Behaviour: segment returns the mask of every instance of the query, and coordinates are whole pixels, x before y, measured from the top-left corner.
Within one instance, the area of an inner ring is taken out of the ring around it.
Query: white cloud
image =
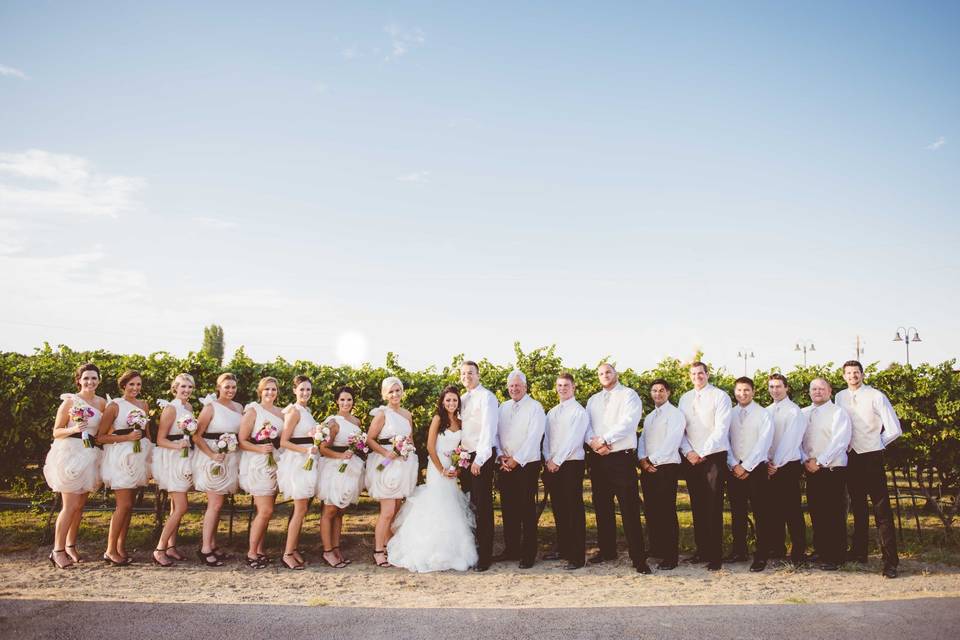
[[[384,32],[390,36],[391,40],[391,51],[384,59],[388,61],[402,57],[413,48],[422,46],[425,42],[425,37],[423,32],[420,28],[406,29],[394,24],[384,26]]]
[[[26,80],[28,77],[24,72],[18,69],[0,64],[0,76],[12,77]]]
[[[423,184],[428,182],[431,174],[431,171],[419,171],[397,177],[397,181]]]
[[[116,217],[122,213],[136,210],[140,207],[137,196],[146,184],[142,178],[103,174],[96,171],[91,162],[81,157],[38,150],[29,150],[21,153],[0,153],[0,212],[21,216],[57,213],[71,215],[84,215]]]
[[[343,49],[342,49],[340,53],[343,58],[347,60],[352,60],[360,56],[360,52],[357,45],[352,45]]]
[[[208,216],[194,216],[191,220],[194,224],[208,229],[217,230],[228,230],[236,227],[236,223],[229,220]]]
[[[935,151],[946,145],[946,139],[944,136],[940,136],[937,140],[926,146],[927,150]]]

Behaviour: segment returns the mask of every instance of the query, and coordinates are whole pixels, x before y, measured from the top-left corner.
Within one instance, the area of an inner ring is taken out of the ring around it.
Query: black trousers
[[[498,485],[500,490],[505,548],[504,555],[509,559],[516,559],[532,564],[535,560],[537,548],[537,527],[538,521],[536,499],[541,462],[535,461],[516,468],[509,472],[498,470]]]
[[[706,456],[698,465],[692,465],[684,458],[683,463],[692,509],[696,550],[697,555],[706,562],[722,562],[723,518],[723,493],[726,474],[726,450]]]
[[[474,476],[467,467],[460,472],[461,489],[470,494],[470,501],[476,517],[476,534],[479,566],[489,566],[492,559],[494,532],[493,480],[496,464],[496,450],[492,449],[490,458],[483,464],[479,476]],[[471,452],[470,459],[474,459],[476,454]]]
[[[790,462],[779,468],[769,481],[770,554],[774,556],[786,558],[785,529],[789,530],[791,542],[790,559],[800,562],[804,557],[806,550],[806,526],[802,510],[802,498],[800,484],[802,465],[798,459]]]
[[[552,473],[545,470],[543,474],[544,484],[550,495],[556,526],[558,551],[562,559],[581,566],[585,563],[585,533],[586,527],[583,497],[583,482],[585,465],[583,460],[569,460],[560,465],[558,471]]]
[[[846,547],[846,519],[844,489],[847,470],[841,466],[832,470],[822,469],[806,476],[807,498],[813,525],[813,544],[821,560],[826,563],[840,564],[844,562]]]
[[[748,555],[747,537],[749,512],[752,511],[754,519],[756,539],[754,556],[756,560],[766,560],[769,554],[768,531],[769,527],[768,512],[769,490],[766,463],[762,462],[744,479],[738,479],[728,469],[727,492],[730,503],[733,540],[732,551],[734,555]]]
[[[886,475],[882,450],[868,453],[859,454],[851,450],[848,455],[847,480],[847,489],[850,499],[850,509],[853,513],[854,525],[851,553],[854,558],[866,557],[868,552],[869,522],[867,503],[868,495],[873,506],[874,519],[879,530],[879,542],[884,564],[898,566],[898,555],[893,514],[890,506]]]
[[[626,451],[616,452],[603,456],[590,452],[590,472],[593,502],[596,515],[599,547],[601,556],[606,559],[615,559],[617,555],[614,497],[618,502],[631,560],[636,564],[646,560],[640,512],[639,490],[636,463],[636,449]]]
[[[647,527],[650,543],[650,550],[649,554],[666,562],[677,562],[679,552],[679,526],[676,505],[678,480],[680,469],[680,463],[658,465],[654,473],[642,472],[640,479],[644,501],[643,506],[647,521]]]

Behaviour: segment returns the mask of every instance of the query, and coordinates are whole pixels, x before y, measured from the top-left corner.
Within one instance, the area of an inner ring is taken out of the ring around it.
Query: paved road
[[[98,640],[201,639],[258,640],[265,638],[357,639],[375,638],[384,640],[474,638],[492,639],[645,638],[750,639],[763,637],[806,640],[907,638],[915,640],[956,638],[960,627],[960,598],[927,598],[918,600],[832,604],[776,605],[737,605],[569,609],[408,609],[402,610],[297,606],[162,604],[106,602],[56,602],[32,600],[0,600],[0,638],[89,638]]]

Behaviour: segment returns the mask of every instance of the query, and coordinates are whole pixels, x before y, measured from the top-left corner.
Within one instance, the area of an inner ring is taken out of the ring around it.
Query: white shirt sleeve
[[[638,395],[630,389],[625,394],[625,398],[620,410],[618,422],[610,426],[603,435],[605,442],[611,445],[616,442],[630,435],[635,435],[642,413],[642,404]]]
[[[502,431],[501,426],[506,422],[506,413],[504,409],[506,402],[498,407],[497,414],[497,432],[498,436],[494,445],[498,457],[503,456],[499,435]]]
[[[678,410],[669,412],[667,420],[667,435],[663,440],[660,447],[655,451],[651,452],[649,456],[650,460],[654,465],[663,464],[664,461],[671,460],[676,452],[681,448],[681,443],[685,436],[686,420],[684,415]]]
[[[762,420],[756,443],[751,451],[741,464],[746,471],[752,472],[759,464],[767,459],[774,432],[772,419],[767,411],[761,408],[762,416]]]
[[[637,454],[638,460],[642,460],[647,457],[644,433],[646,432],[647,427],[645,418],[643,429],[638,439],[637,448]],[[649,415],[646,417],[649,418]]]
[[[785,430],[777,449],[774,454],[774,459],[771,461],[775,467],[780,468],[789,462],[797,451],[801,451],[801,459],[803,456],[801,444],[807,425],[807,417],[801,410],[797,410],[794,418]]]
[[[732,402],[727,394],[718,388],[716,388],[715,397],[715,409],[714,428],[702,446],[704,451],[723,450],[729,450],[728,436],[732,414]]]
[[[587,439],[584,435],[589,427],[589,414],[585,411],[581,411],[575,421],[571,421],[570,431],[566,438],[563,446],[556,457],[552,460],[555,464],[560,465],[572,456],[577,448],[582,448]]]
[[[817,459],[819,465],[827,467],[834,463],[837,457],[846,452],[850,444],[852,433],[852,423],[850,417],[844,409],[838,407],[833,419],[833,435],[827,448]]]
[[[879,413],[883,426],[881,437],[882,443],[885,448],[902,434],[902,428],[898,417],[889,400],[884,393],[877,392],[874,409]]]
[[[532,462],[539,461],[540,457],[539,453],[541,441],[545,434],[546,416],[541,404],[531,399],[531,402],[535,402],[535,406],[531,409],[526,439],[524,443],[514,457],[520,465],[525,465]]]
[[[592,439],[596,437],[592,422],[590,409],[591,403],[595,402],[595,400],[599,396],[595,395],[589,398],[586,405],[586,412],[588,416],[588,421],[586,430],[584,433],[584,444],[589,444]]]
[[[495,395],[487,389],[486,397],[481,408],[481,432],[479,436],[474,462],[481,466],[489,460],[495,447],[499,449],[499,443],[497,438],[499,414],[499,405]]]

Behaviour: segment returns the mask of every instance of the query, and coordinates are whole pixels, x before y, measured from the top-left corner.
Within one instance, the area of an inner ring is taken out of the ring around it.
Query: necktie
[[[604,391],[603,394],[603,402],[605,409],[609,404],[609,403],[611,395],[610,391]]]
[[[740,419],[741,423],[745,422],[747,415],[747,409],[741,407],[740,412]]]

